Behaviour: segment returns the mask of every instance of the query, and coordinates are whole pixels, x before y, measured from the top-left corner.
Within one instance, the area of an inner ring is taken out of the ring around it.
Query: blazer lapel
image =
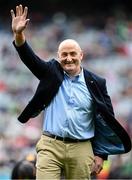
[[[98,86],[96,81],[92,76],[89,71],[88,71],[84,69],[84,75],[87,87],[91,94],[93,98],[96,102],[100,104],[101,103],[103,105],[105,105],[105,101],[103,96]]]

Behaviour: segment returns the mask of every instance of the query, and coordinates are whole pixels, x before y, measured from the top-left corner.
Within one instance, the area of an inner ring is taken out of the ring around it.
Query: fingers
[[[103,168],[102,166],[96,166],[96,164],[92,170],[92,175],[95,175],[100,173]]]
[[[28,12],[28,8],[26,6],[24,9],[23,17],[26,19]]]
[[[98,174],[100,173],[103,168],[101,168],[103,167],[99,165],[95,165],[94,170],[95,173]]]
[[[14,11],[12,9],[11,12],[10,10],[12,19],[15,17]]]
[[[20,3],[19,8],[19,12],[21,16],[23,12],[23,7]]]
[[[18,7],[18,15],[21,16],[22,16],[26,19],[28,12],[28,8],[26,6],[23,10],[23,6],[20,4]]]
[[[28,13],[28,9],[26,6],[23,10],[23,6],[21,4],[18,6],[16,6],[16,16],[22,16],[26,19]],[[11,15],[13,19],[15,16],[15,14],[13,10],[11,10]]]
[[[92,174],[96,174],[100,173],[103,168],[103,162],[104,160],[100,157],[99,156],[95,156],[94,162],[92,168]]]
[[[31,19],[26,19],[25,26],[27,26],[27,25],[30,20]]]
[[[18,16],[18,6],[16,6],[16,16]]]

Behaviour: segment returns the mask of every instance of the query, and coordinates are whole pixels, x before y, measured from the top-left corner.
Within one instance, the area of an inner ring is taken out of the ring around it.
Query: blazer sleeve
[[[50,62],[46,62],[38,57],[33,51],[31,47],[29,46],[27,42],[25,42],[22,46],[18,47],[16,46],[14,41],[13,40],[13,44],[18,53],[19,56],[22,61],[28,68],[39,80],[42,79],[42,78],[45,74],[46,73],[50,70],[49,69],[50,65],[49,67]]]

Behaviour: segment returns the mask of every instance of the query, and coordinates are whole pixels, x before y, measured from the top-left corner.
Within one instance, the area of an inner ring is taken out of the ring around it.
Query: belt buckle
[[[66,137],[63,137],[63,143],[72,143],[72,141]]]

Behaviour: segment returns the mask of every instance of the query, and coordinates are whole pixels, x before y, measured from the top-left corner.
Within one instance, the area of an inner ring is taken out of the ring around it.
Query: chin
[[[66,73],[71,76],[72,75],[74,75],[74,71],[72,70],[65,70]]]
[[[64,70],[67,72],[71,72],[75,70],[72,68],[65,68]]]
[[[68,71],[72,71],[76,68],[72,66],[71,66],[67,66],[64,68]]]

